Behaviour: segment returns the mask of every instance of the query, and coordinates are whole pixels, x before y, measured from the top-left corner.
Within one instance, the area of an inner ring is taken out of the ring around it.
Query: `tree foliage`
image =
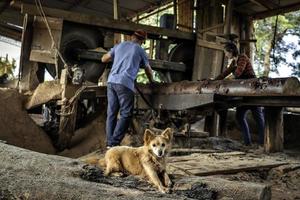
[[[11,61],[8,59],[8,55],[5,56],[7,57],[0,57],[0,75],[3,75],[5,73],[9,75],[11,77],[13,77],[13,72],[16,67],[16,61],[17,60],[13,59]]]
[[[300,65],[297,59],[300,58],[300,51],[299,47],[300,41],[300,11],[295,12],[287,13],[283,15],[275,16],[261,20],[255,21],[254,25],[255,29],[255,35],[257,39],[256,48],[257,51],[255,55],[255,63],[257,67],[257,70],[260,75],[268,76],[270,71],[274,71],[277,72],[277,67],[280,65],[286,65],[292,67],[294,75],[300,76]],[[292,43],[286,43],[286,36],[296,36],[296,41]],[[287,60],[286,56],[288,52],[292,53],[294,59],[293,61]]]

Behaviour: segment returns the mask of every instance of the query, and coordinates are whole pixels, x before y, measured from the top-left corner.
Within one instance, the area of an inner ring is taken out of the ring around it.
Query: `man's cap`
[[[132,34],[135,35],[138,39],[142,40],[145,40],[147,37],[147,33],[143,30],[139,29],[137,30]]]

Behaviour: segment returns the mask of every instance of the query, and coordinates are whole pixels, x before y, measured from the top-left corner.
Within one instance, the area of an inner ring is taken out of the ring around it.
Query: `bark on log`
[[[209,177],[187,177],[176,182],[174,186],[174,190],[183,190],[192,189],[196,185],[206,185],[209,189],[217,192],[217,199],[228,198],[232,199],[247,200],[267,200],[271,199],[271,191],[270,186],[257,183],[250,182],[232,181],[226,180],[221,178]]]
[[[63,157],[43,154],[23,149],[13,146],[4,144],[0,142],[0,199],[45,199],[50,200],[65,199],[82,199],[86,200],[91,199],[153,199],[185,199],[183,197],[172,195],[163,195],[156,191],[152,194],[155,189],[149,188],[146,191],[150,190],[151,194],[146,194],[144,191],[127,187],[122,178],[118,185],[121,187],[114,187],[113,184],[104,184],[101,180],[98,182],[91,182],[82,179],[80,175],[85,168],[85,164],[81,163],[77,160]]]
[[[212,93],[221,95],[232,96],[300,96],[300,83],[298,79],[294,77],[289,78],[259,78],[251,79],[221,80],[209,81],[211,80],[193,82],[191,81],[186,81],[171,83],[163,83],[152,85],[138,85],[139,90],[145,95],[154,94],[166,95],[175,94],[208,94]]]

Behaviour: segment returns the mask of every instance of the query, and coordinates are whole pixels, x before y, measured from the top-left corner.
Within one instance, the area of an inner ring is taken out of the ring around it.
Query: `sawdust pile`
[[[29,116],[23,107],[22,102],[23,96],[19,94],[16,90],[10,89],[5,89],[1,88],[0,91],[0,139],[10,144],[35,151],[44,153],[53,154],[55,153],[55,149],[52,144],[50,139],[41,128],[38,127],[35,123]]]
[[[106,145],[105,140],[106,142],[105,125],[105,118],[104,114],[101,114],[87,126],[83,128],[76,130],[73,137],[72,138],[70,148],[63,151],[63,152],[59,153],[59,155],[68,157],[77,158],[92,152],[98,149],[105,149]]]
[[[76,130],[72,138],[70,148],[63,151],[59,153],[59,155],[74,158],[78,158],[82,156],[86,155],[97,150],[101,152],[106,150],[106,134],[105,127],[106,117],[105,113],[106,112],[102,113],[94,120],[85,127],[80,129]],[[131,133],[127,133],[121,143],[121,145],[132,146],[137,146],[137,144],[141,144],[142,140],[140,135],[135,134]]]

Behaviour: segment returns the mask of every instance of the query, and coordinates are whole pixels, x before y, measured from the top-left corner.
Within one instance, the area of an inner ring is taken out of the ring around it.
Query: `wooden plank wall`
[[[194,0],[178,0],[177,5],[177,26],[180,31],[192,32],[193,28],[193,12],[194,12],[193,8]]]
[[[209,1],[203,0],[199,0],[197,7],[196,21],[197,41],[195,55],[193,74],[193,80],[200,80],[204,78],[213,78],[221,72],[223,62],[223,58],[222,45],[219,45],[216,40],[216,36],[223,33],[223,28],[222,23],[224,23],[223,18],[223,10],[222,6],[221,1],[215,0]]]

